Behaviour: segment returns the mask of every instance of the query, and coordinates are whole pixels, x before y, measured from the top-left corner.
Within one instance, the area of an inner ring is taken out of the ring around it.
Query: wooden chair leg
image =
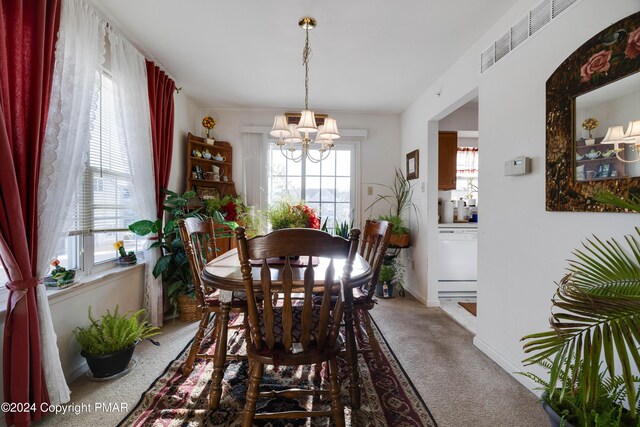
[[[376,364],[380,367],[383,367],[383,362],[381,349],[379,344],[375,336],[368,311],[360,313],[364,322],[364,327],[365,325],[367,335],[369,339],[369,344],[374,356]]]
[[[214,365],[212,375],[211,387],[209,394],[209,407],[214,410],[218,409],[222,393],[222,381],[224,374],[224,365],[226,361],[227,341],[227,337],[229,318],[231,303],[221,303],[220,307],[219,318],[217,326],[218,331],[215,342]]]
[[[264,365],[262,363],[254,362],[250,362],[250,377],[246,397],[246,402],[244,408],[242,422],[242,427],[252,427],[256,411],[256,407],[260,384],[262,378]]]
[[[329,360],[328,364],[329,366],[329,387],[333,417],[336,427],[344,427],[345,425],[344,408],[341,399],[341,391],[337,376],[338,376],[338,368],[336,359],[334,358]]]
[[[205,332],[210,320],[210,311],[206,311],[202,314],[202,318],[192,344],[187,358],[182,368],[182,371],[185,376],[188,376],[192,372],[197,353],[200,349]]]

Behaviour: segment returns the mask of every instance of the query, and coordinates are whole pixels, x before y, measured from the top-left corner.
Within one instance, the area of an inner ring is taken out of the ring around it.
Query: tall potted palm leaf
[[[540,364],[549,371],[549,379],[545,380],[531,373],[524,374],[544,386],[543,404],[548,405],[562,420],[576,426],[601,425],[638,426],[640,422],[639,388],[640,380],[637,375],[640,370],[640,254],[640,229],[636,227],[636,234],[625,236],[625,246],[614,239],[603,241],[595,237],[573,252],[575,259],[569,261],[568,273],[560,282],[552,302],[551,330],[525,336],[524,352],[531,356],[524,360],[525,364]],[[640,198],[621,199],[610,193],[601,192],[594,195],[595,200],[640,212]]]

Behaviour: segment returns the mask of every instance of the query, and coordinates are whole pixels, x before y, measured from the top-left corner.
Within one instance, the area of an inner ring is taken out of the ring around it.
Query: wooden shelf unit
[[[229,195],[237,195],[233,178],[233,150],[231,144],[225,141],[215,141],[214,145],[207,144],[205,138],[196,136],[191,133],[188,134],[187,149],[186,186],[187,190],[194,189],[200,197],[204,188],[215,188],[220,196]],[[213,174],[213,166],[218,166],[220,169],[220,177],[227,177],[227,181],[215,181],[211,179],[192,178],[192,173],[196,170],[196,166],[200,166],[204,172]],[[207,149],[214,156],[218,153],[226,159],[221,161],[196,157],[192,155],[193,149],[202,152]]]

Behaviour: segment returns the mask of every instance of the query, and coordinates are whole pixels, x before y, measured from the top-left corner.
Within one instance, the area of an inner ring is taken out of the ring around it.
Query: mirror
[[[627,163],[639,157],[636,148],[621,142],[631,120],[640,120],[640,115],[635,112],[639,108],[640,68],[640,12],[636,12],[599,32],[577,49],[555,70],[546,82],[546,211],[620,211],[620,209],[595,202],[590,196],[596,187],[609,190],[621,196],[640,191],[640,162]],[[613,138],[605,139],[608,128],[619,126]],[[594,127],[595,120],[583,127],[586,118],[597,119],[598,125]]]
[[[623,126],[617,130],[628,130],[629,123],[640,120],[640,72],[579,96],[575,98],[575,116],[574,129],[575,151],[575,180],[580,182],[608,180],[629,177],[640,177],[640,160],[639,151],[633,141],[626,143],[618,143],[617,148],[614,141],[604,140],[609,129]]]

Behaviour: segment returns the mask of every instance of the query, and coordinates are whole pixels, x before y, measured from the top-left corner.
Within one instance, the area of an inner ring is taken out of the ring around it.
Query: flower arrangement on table
[[[588,131],[589,134],[589,138],[593,138],[593,131],[598,127],[599,123],[599,122],[596,118],[590,117],[586,119],[585,119],[582,124],[582,128]]]
[[[215,127],[216,123],[216,121],[211,116],[207,116],[203,118],[202,123],[203,126],[206,130],[206,138],[210,138],[210,131]]]
[[[272,230],[276,230],[286,228],[307,228],[320,229],[320,221],[315,210],[307,205],[303,202],[296,203],[294,204],[286,201],[282,201],[273,205],[268,211],[268,217]]]
[[[76,271],[72,269],[67,269],[61,266],[59,260],[55,258],[50,264],[53,268],[51,271],[50,276],[44,278],[45,285],[52,287],[57,287],[62,288],[66,287],[70,285],[74,282],[75,276]]]
[[[116,250],[118,254],[117,263],[123,265],[131,265],[137,263],[137,258],[135,252],[131,251],[127,252],[124,247],[124,242],[121,240],[114,242],[113,246]]]

